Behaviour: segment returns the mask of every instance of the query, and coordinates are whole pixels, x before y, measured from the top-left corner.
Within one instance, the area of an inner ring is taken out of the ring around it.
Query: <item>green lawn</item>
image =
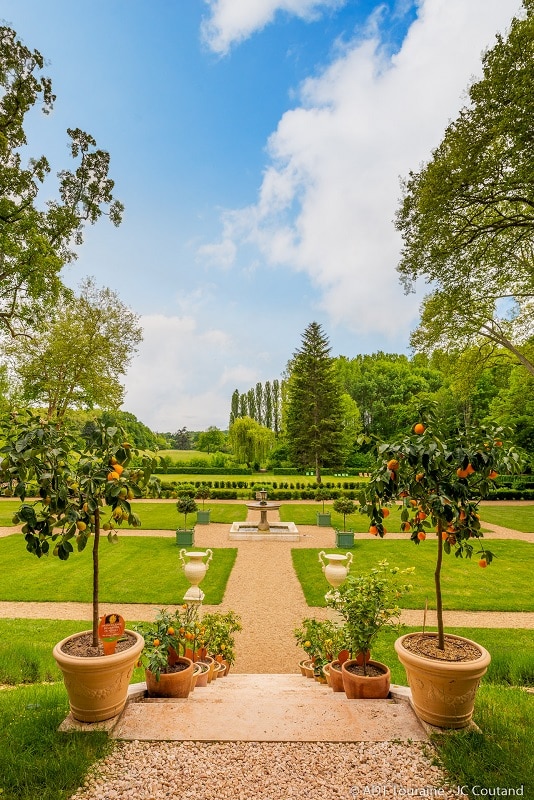
[[[132,509],[141,519],[142,529],[149,530],[174,530],[178,527],[183,527],[183,516],[177,512],[175,499],[170,501],[146,502],[132,502]],[[210,503],[210,500],[205,500],[205,509],[211,508],[211,521],[215,523],[231,524],[232,522],[246,520],[247,510],[245,503]],[[20,506],[19,500],[2,500],[0,504],[0,527],[11,526],[13,514]],[[188,527],[196,521],[196,513],[188,515],[187,519]],[[202,502],[196,503],[201,511]],[[131,527],[123,524],[122,528]]]
[[[297,526],[302,525],[316,525],[316,516],[318,512],[322,512],[322,503],[317,502],[313,504],[302,503],[298,504],[284,503],[280,509],[280,519],[285,522],[293,521]],[[367,532],[370,524],[367,516],[359,513],[356,509],[354,514],[346,516],[346,529],[358,532]],[[339,514],[334,511],[330,502],[325,502],[325,512],[331,512],[332,527],[343,530],[343,515]],[[392,508],[390,516],[389,530],[394,531],[400,530],[400,508]]]
[[[104,540],[100,549],[100,602],[105,603],[142,603],[162,605],[180,603],[189,584],[183,573],[179,559],[179,551],[174,538],[158,537],[124,537],[113,545]],[[61,602],[71,601],[90,602],[92,586],[92,552],[90,547],[81,553],[75,552],[66,563],[52,556],[39,559],[26,551],[21,535],[15,535],[0,539],[0,559],[2,566],[0,581],[0,600],[9,601]],[[206,604],[220,604],[237,554],[236,548],[214,549],[214,556],[202,585]]]
[[[442,576],[443,607],[450,610],[491,611],[534,611],[534,596],[532,592],[532,578],[534,563],[534,548],[532,544],[513,540],[490,540],[487,544],[496,557],[494,563],[486,569],[478,568],[478,558],[461,559],[445,555]],[[409,580],[415,589],[403,598],[403,607],[423,609],[428,597],[429,608],[435,608],[433,577],[437,542],[429,539],[418,546],[408,540],[374,540],[356,541],[352,550],[354,561],[352,569],[353,573],[370,569],[380,560],[386,559],[391,566],[406,567],[415,566],[415,572]],[[329,587],[322,574],[318,558],[319,549],[296,549],[292,550],[293,563],[309,606],[325,606],[324,595]],[[330,552],[347,552],[347,550],[331,548]]]
[[[534,532],[534,505],[523,505],[519,504],[511,506],[480,506],[480,513],[482,521],[502,526],[523,532]]]

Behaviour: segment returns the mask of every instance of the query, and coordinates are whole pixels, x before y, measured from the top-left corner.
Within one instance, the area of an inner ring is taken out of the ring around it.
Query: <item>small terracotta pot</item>
[[[324,675],[326,680],[327,685],[331,687],[330,672],[330,664],[325,664],[322,669]]]
[[[341,669],[341,665],[338,659],[337,659],[330,663],[330,686],[334,692],[344,692],[343,678]]]
[[[161,673],[158,682],[150,670],[146,669],[145,674],[147,689],[149,697],[162,697],[187,698],[191,690],[193,671],[193,662],[189,659],[183,657],[179,657],[179,662],[186,663],[186,668],[178,672],[170,673]]]
[[[353,673],[348,668],[353,664],[357,664],[357,660],[353,659],[343,663],[342,667],[343,685],[348,699],[380,699],[388,697],[391,677],[389,668],[385,665],[375,661],[371,661],[367,662],[367,666],[373,666],[380,670],[381,674],[374,676],[366,676]]]
[[[201,671],[197,673],[196,677],[195,688],[202,688],[207,687],[210,669],[210,665],[203,661],[198,661],[194,663]]]

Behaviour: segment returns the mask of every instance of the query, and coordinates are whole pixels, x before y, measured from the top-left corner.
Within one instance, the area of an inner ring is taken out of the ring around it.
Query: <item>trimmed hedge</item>
[[[244,475],[251,475],[254,471],[250,468],[234,468],[212,467],[174,466],[166,467],[158,467],[155,471],[156,474],[218,474],[223,475],[227,474]]]

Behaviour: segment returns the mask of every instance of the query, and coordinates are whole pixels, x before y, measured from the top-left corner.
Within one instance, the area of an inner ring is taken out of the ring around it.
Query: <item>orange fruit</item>
[[[496,478],[497,478],[499,473],[494,470],[491,470],[488,475],[488,478],[492,480]]]
[[[425,477],[424,474],[425,473],[418,473],[415,478],[416,482],[420,482]]]
[[[394,471],[398,470],[399,466],[399,461],[396,459],[392,459],[387,462],[387,468],[390,470]]]
[[[377,527],[375,525],[371,525],[369,529],[369,533],[373,535],[377,535],[378,531]]]
[[[421,541],[425,540],[426,538],[426,533],[422,531],[419,531],[417,535],[417,538]]]
[[[120,476],[124,470],[124,467],[118,463],[113,466],[113,471],[117,473]]]
[[[418,424],[415,424],[413,429],[415,434],[416,434],[420,435],[424,433],[425,429],[425,428],[424,424],[420,423],[416,423]]]
[[[417,501],[414,499],[410,499],[410,505],[414,506],[413,507],[417,506]]]
[[[475,470],[471,463],[469,463],[466,468],[467,475],[472,474],[476,471]]]
[[[416,514],[416,518],[420,521],[426,519],[427,515],[424,511],[420,511]]]
[[[79,531],[85,531],[87,527],[86,523],[80,520],[78,522],[77,520],[76,526]]]
[[[487,564],[487,560],[484,558],[483,558],[479,560],[479,567],[484,568],[486,568]]]
[[[382,508],[381,510],[384,518],[388,517],[390,513],[389,509],[385,508]]]
[[[154,639],[153,644],[156,648],[157,647],[160,645],[160,640],[156,638],[157,639]]]
[[[460,520],[464,521],[467,517],[465,510],[462,509],[460,512],[459,517]]]
[[[504,443],[500,440],[495,440],[494,444],[495,444],[496,447],[501,447],[503,444]]]
[[[442,539],[442,540],[446,540],[450,537],[449,536],[447,532],[447,531],[442,531],[441,535]]]
[[[461,468],[458,468],[456,472],[458,477],[461,478],[466,478],[469,474],[466,468],[465,470],[460,467]]]
[[[112,472],[108,473],[107,478],[108,481],[118,480],[120,476],[119,475],[116,471],[110,471]]]
[[[175,631],[173,627],[169,627],[168,632],[167,630],[168,635],[174,635]]]
[[[402,523],[401,528],[402,531],[406,532],[410,531],[411,527],[411,523],[408,521]]]

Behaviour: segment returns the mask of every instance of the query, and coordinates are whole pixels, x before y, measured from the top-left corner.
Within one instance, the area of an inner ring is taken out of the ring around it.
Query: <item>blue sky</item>
[[[456,117],[471,79],[480,73],[480,56],[522,7],[519,0],[227,0],[95,0],[90,4],[67,0],[1,0],[0,15],[28,45],[44,54],[57,98],[52,116],[33,115],[29,129],[29,154],[48,154],[54,171],[68,166],[66,127],[81,127],[92,134],[100,147],[109,151],[116,196],[126,205],[124,220],[118,230],[104,220],[88,230],[77,261],[65,270],[64,279],[75,288],[86,274],[116,291],[140,316],[145,337],[125,380],[127,393],[124,407],[155,430],[226,428],[232,392],[280,377],[308,322],[319,321],[330,339],[333,355],[354,356],[368,351],[406,352],[424,291],[405,297],[396,275],[401,242],[392,222],[400,197],[400,178],[429,158],[450,119]],[[55,189],[51,180],[42,198]]]

